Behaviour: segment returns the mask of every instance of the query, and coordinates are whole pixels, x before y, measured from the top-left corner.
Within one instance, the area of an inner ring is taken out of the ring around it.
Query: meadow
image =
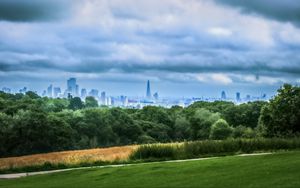
[[[60,188],[71,187],[75,188],[86,187],[146,187],[162,187],[166,188],[183,187],[204,187],[225,188],[240,187],[251,188],[256,187],[289,188],[300,187],[300,183],[299,179],[300,175],[300,151],[294,151],[292,152],[282,152],[266,155],[241,157],[243,156],[228,156],[205,160],[180,162],[174,163],[167,163],[163,162],[144,165],[127,166],[123,167],[96,169],[98,168],[77,170],[44,175],[40,175],[10,180],[0,180],[0,187],[11,188],[40,188],[55,187]]]
[[[239,139],[217,140],[209,140],[185,142],[163,143],[156,144],[136,145],[84,150],[55,152],[51,153],[30,155],[18,157],[0,158],[0,173],[32,172],[59,169],[93,166],[101,166],[114,164],[135,163],[155,161],[159,161],[181,159],[187,159],[208,157],[215,156],[222,156],[239,154],[244,153],[267,152],[294,150],[300,149],[300,138],[294,138],[287,139],[275,138],[269,139],[263,138],[258,139]]]
[[[82,150],[56,152],[41,154],[29,155],[17,157],[0,158],[0,171],[4,169],[10,169],[26,167],[31,166],[37,166],[47,164],[64,164],[67,168],[67,166],[78,165],[85,163],[86,164],[101,161],[107,162],[128,160],[129,155],[137,148],[136,144],[131,146],[122,146],[118,147],[102,148]]]

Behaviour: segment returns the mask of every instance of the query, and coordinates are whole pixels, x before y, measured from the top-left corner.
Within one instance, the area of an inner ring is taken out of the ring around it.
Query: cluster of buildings
[[[240,92],[236,92],[235,98],[227,98],[226,95],[225,91],[223,91],[221,92],[221,96],[220,100],[223,101],[231,101],[237,103],[249,102],[253,101],[257,101],[261,100],[263,101],[268,100],[267,95],[265,94],[260,95],[262,96],[254,96],[246,95],[246,97],[244,98],[242,98]]]
[[[43,91],[42,95],[43,97],[56,98],[63,98],[80,97],[84,101],[87,96],[91,96],[93,97],[97,100],[99,105],[125,107],[140,108],[146,105],[153,104],[157,104],[158,100],[159,97],[157,92],[152,96],[151,94],[150,81],[147,82],[147,86],[146,97],[134,97],[128,98],[130,97],[122,95],[115,97],[111,96],[107,96],[105,91],[100,92],[98,89],[92,89],[88,91],[88,90],[84,88],[80,89],[79,84],[78,86],[76,78],[71,78],[67,80],[67,87],[64,91],[59,87],[54,87],[52,84],[48,86],[46,90]],[[27,90],[21,92],[20,90],[21,93],[25,93],[26,91]]]
[[[228,98],[225,91],[222,91],[220,98],[207,98],[203,97],[197,98],[180,98],[174,99],[166,97],[166,98],[159,97],[159,95],[156,91],[152,96],[150,82],[151,81],[147,80],[146,93],[146,97],[130,97],[122,95],[114,97],[115,96],[107,96],[105,91],[99,92],[99,90],[95,89],[88,90],[84,88],[80,88],[77,82],[76,78],[69,78],[67,81],[67,87],[64,91],[60,87],[56,87],[51,84],[42,93],[42,97],[57,98],[65,98],[80,97],[83,101],[88,96],[92,96],[97,100],[99,105],[112,106],[131,108],[141,108],[145,106],[156,106],[171,107],[175,105],[186,107],[195,102],[200,101],[206,101],[210,102],[215,101],[229,101],[237,103],[237,104],[247,102],[261,100],[268,100],[266,94],[264,94],[258,97],[254,96],[246,95],[246,97],[242,99],[240,92],[236,92],[235,98]],[[2,91],[8,93],[12,93],[11,89],[3,86]],[[24,87],[19,90],[19,93],[25,93],[28,91],[26,87]]]

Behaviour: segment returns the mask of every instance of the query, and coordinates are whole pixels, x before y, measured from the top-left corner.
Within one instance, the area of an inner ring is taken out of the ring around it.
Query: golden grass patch
[[[131,146],[124,146],[118,147],[102,148],[82,150],[56,152],[41,154],[30,155],[17,157],[0,158],[0,169],[2,169],[14,167],[18,167],[44,164],[45,162],[49,162],[55,164],[59,163],[68,164],[77,164],[83,162],[106,161],[127,160],[129,156],[138,146],[135,145]]]

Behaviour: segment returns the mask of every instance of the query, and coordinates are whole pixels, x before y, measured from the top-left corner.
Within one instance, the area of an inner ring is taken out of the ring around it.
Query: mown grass
[[[183,144],[153,144],[143,145],[139,147],[130,155],[130,160],[142,160],[146,161],[179,159],[183,159],[203,157],[213,156],[228,155],[236,154],[241,153],[248,153],[269,151],[284,150],[300,149],[300,138],[287,139],[275,138],[268,139],[262,138],[257,139],[242,139],[216,140],[208,140],[202,141],[186,142]]]
[[[9,180],[0,180],[0,187],[11,188],[47,188],[53,187],[62,188],[71,187],[75,188],[88,187],[100,187],[104,188],[109,187],[113,188],[118,187],[122,188],[125,187],[130,188],[141,187],[145,188],[158,187],[168,188],[187,187],[192,188],[196,187],[217,188],[230,188],[234,187],[253,188],[257,187],[288,188],[300,187],[300,151],[294,151],[292,152],[284,152],[267,155],[242,157],[236,156],[230,156],[217,158],[206,160],[182,162],[178,163],[160,163],[112,168],[96,169],[98,168],[77,170],[51,174],[33,176],[24,178]]]

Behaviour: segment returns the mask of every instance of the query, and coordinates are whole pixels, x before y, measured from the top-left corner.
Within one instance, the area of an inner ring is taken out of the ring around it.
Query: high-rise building
[[[112,98],[110,97],[108,97],[106,101],[106,105],[111,106],[112,104]]]
[[[240,92],[237,92],[236,95],[236,101],[239,102],[241,101]]]
[[[222,91],[221,96],[221,100],[226,100],[226,95],[225,91]]]
[[[81,98],[86,98],[87,94],[87,90],[83,88],[82,90],[81,88]]]
[[[114,106],[115,104],[115,98],[114,97],[110,97],[110,101],[109,102],[111,106]]]
[[[23,88],[19,90],[19,92],[25,94],[27,91],[27,87],[23,87]]]
[[[106,94],[103,90],[103,92],[101,92],[101,103],[102,105],[106,105]]]
[[[155,100],[158,100],[159,96],[157,91],[153,96]]]
[[[61,91],[60,87],[54,87],[53,91],[53,95],[55,99],[56,98],[60,96],[61,92]]]
[[[46,90],[43,90],[42,95],[44,97],[46,97],[47,93]]]
[[[2,91],[6,93],[11,93],[11,89],[6,87],[4,87],[3,86]]]
[[[89,92],[89,96],[93,96],[94,98],[98,98],[98,95],[99,91],[95,89],[93,89]]]
[[[53,97],[53,88],[52,83],[47,89],[47,96],[51,98]]]
[[[79,85],[76,84],[75,92],[75,96],[79,96]]]
[[[120,96],[120,99],[122,106],[127,106],[128,104],[128,97],[126,96],[122,96],[124,95]]]
[[[246,95],[246,100],[249,101],[251,100],[251,96],[249,95],[250,94]]]
[[[71,94],[73,96],[77,96],[78,94],[78,85],[76,83],[76,78],[71,78],[67,80],[67,92]]]
[[[150,82],[148,79],[147,84],[147,88],[146,95],[147,99],[151,99],[151,91],[150,86]]]

